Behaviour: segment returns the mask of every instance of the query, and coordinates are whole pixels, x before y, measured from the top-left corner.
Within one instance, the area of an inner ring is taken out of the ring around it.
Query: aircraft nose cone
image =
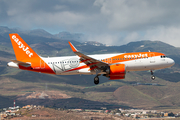
[[[169,59],[168,62],[172,67],[175,63],[176,62],[172,59]]]

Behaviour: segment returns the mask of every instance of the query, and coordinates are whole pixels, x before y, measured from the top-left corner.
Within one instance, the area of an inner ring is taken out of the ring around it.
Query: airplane
[[[51,57],[47,57],[47,58],[39,56],[17,33],[11,33],[13,34],[9,34],[12,44],[16,58],[16,60],[10,60],[12,61],[7,64],[7,66],[24,70],[32,71],[42,73],[48,74],[63,75],[73,75],[78,74],[95,75],[94,80],[94,84],[99,84],[99,78],[98,76],[102,75],[109,78],[109,80],[114,80],[125,79],[126,72],[133,71],[146,71],[150,70],[151,72],[151,79],[154,80],[155,76],[153,75],[153,71],[155,70],[167,68],[173,66],[175,63],[173,59],[167,57],[165,54],[157,52],[144,52],[122,53],[104,54],[86,55],[80,52],[75,48],[71,42],[69,42],[69,44],[72,50],[75,54],[76,56]]]

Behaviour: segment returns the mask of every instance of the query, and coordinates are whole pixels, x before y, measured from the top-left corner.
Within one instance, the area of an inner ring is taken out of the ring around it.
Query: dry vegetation
[[[30,109],[32,110],[19,109],[21,110],[17,113],[21,113],[21,117],[15,117],[10,119],[15,120],[20,120],[18,119],[25,120],[38,120],[42,119],[49,120],[56,120],[54,119],[63,120],[134,120],[131,118],[123,117],[121,116],[109,115],[105,113],[101,113],[87,112],[76,112],[68,110],[61,111],[52,109],[50,108],[43,108],[41,109]]]

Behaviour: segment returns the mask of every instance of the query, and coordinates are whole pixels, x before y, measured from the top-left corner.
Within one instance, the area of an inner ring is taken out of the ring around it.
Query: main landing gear
[[[151,76],[152,74],[151,79],[154,80],[155,80],[155,76],[153,75],[153,71],[151,69]]]
[[[94,84],[97,84],[95,85],[99,84],[99,79],[98,74],[94,79]]]

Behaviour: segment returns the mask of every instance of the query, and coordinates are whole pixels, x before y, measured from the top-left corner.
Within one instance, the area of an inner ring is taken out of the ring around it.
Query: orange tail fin
[[[35,58],[39,57],[27,43],[16,33],[12,33],[14,34],[9,34],[11,41],[15,54],[16,58],[18,61],[22,61],[26,62],[26,60],[34,59]]]

